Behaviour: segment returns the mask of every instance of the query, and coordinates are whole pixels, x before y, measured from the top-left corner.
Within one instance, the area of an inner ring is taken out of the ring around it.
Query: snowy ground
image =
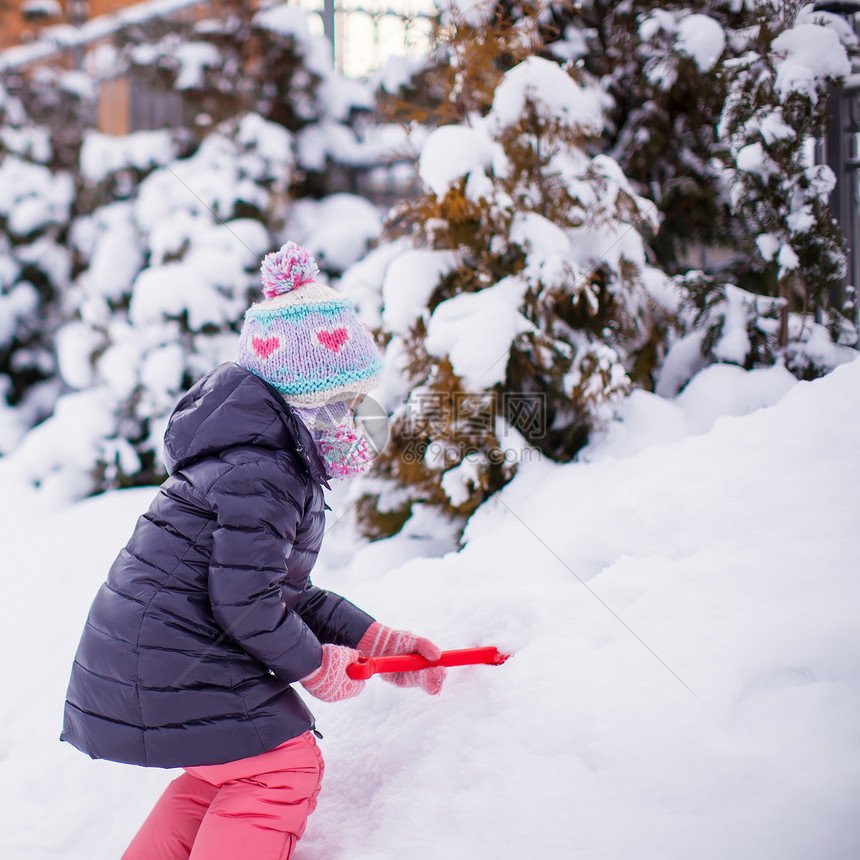
[[[440,527],[420,518],[404,536],[372,545],[357,546],[344,490],[339,491],[315,582],[346,595],[388,624],[414,628],[449,648],[492,643],[516,653],[505,666],[453,669],[438,699],[371,680],[361,698],[332,706],[314,703],[328,767],[320,803],[297,853],[298,860],[516,860],[528,856],[548,860],[688,860],[853,860],[860,855],[860,734],[859,513],[860,507],[860,359],[813,383],[794,383],[778,369],[750,374],[728,367],[710,368],[675,402],[640,393],[629,402],[625,419],[588,450],[588,462],[560,466],[538,461],[524,464],[516,480],[473,517],[464,550],[452,553]],[[90,599],[153,490],[124,491],[56,510],[11,483],[0,462],[0,531],[4,576],[0,647],[4,656],[0,710],[0,857],[115,860],[172,773],[92,761],[57,740],[68,670]]]

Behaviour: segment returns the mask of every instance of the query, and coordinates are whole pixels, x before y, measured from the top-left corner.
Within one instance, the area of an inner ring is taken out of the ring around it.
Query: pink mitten
[[[362,656],[371,657],[416,653],[428,660],[437,660],[441,655],[441,649],[429,640],[406,631],[391,629],[375,621],[370,626],[356,647]],[[379,677],[400,687],[419,687],[433,696],[440,692],[446,675],[446,669],[440,666],[418,671],[383,674]]]
[[[350,679],[346,673],[347,666],[358,659],[359,654],[356,650],[324,643],[322,665],[299,682],[311,695],[325,702],[336,702],[357,696],[364,689],[365,681]]]

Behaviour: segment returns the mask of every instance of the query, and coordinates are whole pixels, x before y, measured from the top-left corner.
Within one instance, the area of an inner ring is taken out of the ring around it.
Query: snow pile
[[[474,171],[481,171],[482,176],[489,169],[500,176],[507,172],[507,159],[501,146],[491,139],[480,129],[456,125],[439,127],[429,135],[423,146],[419,163],[419,177],[439,198],[444,197],[450,186],[464,177],[469,181]]]
[[[405,339],[418,318],[424,318],[425,324],[429,316],[427,305],[440,280],[457,267],[458,258],[455,252],[400,248],[397,255],[377,277],[381,283],[382,303],[382,322],[387,330]]]
[[[327,765],[320,804],[296,853],[297,860],[470,857],[478,860],[530,856],[556,860],[577,856],[622,860],[634,857],[781,860],[856,857],[860,847],[854,804],[860,785],[860,750],[856,730],[860,641],[856,620],[860,542],[853,513],[860,502],[860,467],[854,430],[860,420],[860,360],[812,383],[793,383],[775,370],[718,380],[716,367],[702,375],[697,399],[669,401],[647,395],[626,417],[628,442],[610,437],[594,448],[592,463],[523,462],[516,479],[472,517],[463,550],[454,553],[442,519],[420,508],[400,536],[372,544],[357,542],[351,526],[348,486],[338,489],[315,581],[352,599],[385,622],[429,634],[447,649],[492,643],[515,654],[504,666],[452,669],[438,699],[372,679],[360,698],[330,706],[313,701]],[[121,491],[51,513],[40,496],[15,485],[3,472],[0,526],[8,575],[0,644],[11,657],[5,665],[0,768],[8,856],[47,860],[106,860],[117,857],[173,773],[92,761],[57,740],[68,671],[89,601],[154,490]],[[706,415],[709,401],[731,406],[732,391],[750,394],[737,412],[773,405],[735,419]]]

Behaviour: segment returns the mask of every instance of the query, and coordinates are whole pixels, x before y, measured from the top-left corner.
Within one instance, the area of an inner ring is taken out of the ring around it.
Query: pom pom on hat
[[[318,267],[313,257],[303,248],[290,240],[277,251],[267,254],[261,265],[263,292],[268,300],[291,291],[306,283],[313,282],[319,273]]]

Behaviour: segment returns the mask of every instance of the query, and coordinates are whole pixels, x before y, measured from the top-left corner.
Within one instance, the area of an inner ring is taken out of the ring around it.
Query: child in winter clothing
[[[265,301],[249,308],[241,334],[238,363],[222,365],[192,387],[175,408],[165,435],[165,459],[170,475],[114,563],[91,608],[71,672],[62,738],[93,757],[154,767],[185,767],[185,773],[170,784],[124,855],[124,860],[208,860],[289,858],[315,806],[323,771],[312,715],[291,685],[299,682],[309,694],[330,703],[359,695],[365,683],[349,679],[345,668],[359,657],[416,652],[435,660],[440,650],[428,640],[385,627],[342,597],[312,585],[309,577],[325,531],[323,490],[329,478],[361,474],[372,462],[365,441],[357,435],[350,406],[377,385],[382,360],[371,336],[354,315],[350,301],[316,281],[317,267],[306,251],[289,242],[262,263]],[[399,685],[418,685],[431,695],[440,692],[445,669],[386,676]]]

